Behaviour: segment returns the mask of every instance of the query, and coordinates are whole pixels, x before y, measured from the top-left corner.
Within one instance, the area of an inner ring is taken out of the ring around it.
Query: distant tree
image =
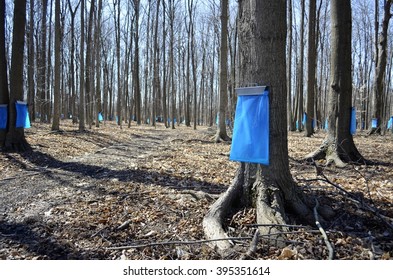
[[[370,133],[379,133],[383,132],[386,124],[382,121],[383,113],[383,104],[384,88],[387,60],[387,51],[388,33],[389,23],[391,16],[391,12],[392,0],[384,0],[384,16],[382,24],[382,28],[381,32],[378,37],[378,23],[376,29],[376,56],[376,62],[374,82],[374,90],[372,108],[372,118],[376,120],[377,124],[375,128],[371,128]]]
[[[69,71],[70,75],[70,79],[71,103],[72,103],[71,108],[72,120],[75,125],[78,121],[78,117],[76,104],[77,104],[76,100],[77,100],[76,92],[75,71],[75,39],[76,41],[75,34],[75,19],[77,10],[81,2],[80,0],[78,2],[75,8],[73,9],[72,7],[71,0],[67,0],[68,2],[68,7],[71,14],[71,44],[70,49],[71,47],[70,54],[70,67]]]
[[[317,56],[316,41],[316,0],[309,0],[309,11],[308,34],[308,64],[307,71],[308,75],[307,82],[307,104],[306,109],[307,115],[305,127],[306,129],[306,136],[309,137],[314,134],[314,129],[313,122],[316,121],[315,114],[315,99],[316,69],[316,60]]]
[[[139,124],[140,126],[142,117],[141,113],[142,107],[142,102],[140,86],[140,80],[139,69],[140,65],[139,60],[139,27],[140,5],[140,0],[133,0],[133,5],[135,14],[134,29],[133,33],[134,35],[135,50],[134,51],[134,57],[133,82],[134,86],[135,108],[135,112],[138,126]]]
[[[345,162],[352,162],[363,163],[364,159],[354,144],[353,138],[350,132],[350,127],[352,100],[352,64],[351,47],[352,32],[351,9],[351,4],[350,0],[331,0],[331,61],[330,88],[328,100],[328,133],[320,148],[306,156],[307,159],[314,159],[313,160],[326,158],[328,164],[334,163],[336,166],[341,167],[345,166]]]
[[[85,5],[85,1],[87,0],[81,0],[80,20],[81,24],[80,45],[80,73],[79,96],[79,108],[78,112],[79,118],[79,131],[82,132],[85,130],[85,89],[84,91],[85,83],[85,64],[84,60],[85,52],[85,28],[84,21]]]
[[[47,106],[48,100],[46,100],[47,84],[47,20],[48,0],[42,0],[41,3],[42,10],[41,13],[41,26],[39,35],[40,39],[39,45],[40,45],[38,56],[37,87],[37,92],[39,99],[39,107],[38,109],[40,117],[40,122],[49,122],[49,113],[47,110]]]
[[[55,74],[54,81],[54,109],[52,126],[52,130],[55,131],[60,129],[60,97],[61,71],[60,58],[61,50],[60,48],[61,44],[60,15],[60,0],[55,0],[55,57],[55,65],[54,70]]]
[[[229,141],[230,137],[227,135],[226,126],[226,117],[228,101],[228,93],[227,95],[228,87],[228,0],[221,0],[221,35],[220,58],[220,82],[219,105],[219,113],[218,126],[216,135],[215,140],[216,142],[223,141]]]
[[[292,110],[292,60],[293,54],[292,56],[293,44],[293,31],[292,33],[293,27],[293,5],[292,0],[288,0],[288,15],[289,19],[288,26],[288,38],[289,42],[288,42],[287,75],[287,89],[288,93],[287,100],[287,111],[288,129],[291,131],[295,131],[296,127],[295,128],[294,118]]]
[[[29,112],[30,120],[33,121],[35,120],[36,113],[35,102],[35,83],[34,74],[36,70],[35,65],[35,57],[34,30],[35,18],[34,20],[35,8],[35,0],[30,0],[29,18],[28,47],[28,75],[27,73],[28,81],[28,96]]]

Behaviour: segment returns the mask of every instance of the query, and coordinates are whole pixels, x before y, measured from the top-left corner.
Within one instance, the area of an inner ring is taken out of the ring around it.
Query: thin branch
[[[325,231],[321,225],[319,221],[319,219],[317,209],[319,207],[319,203],[317,199],[315,199],[316,203],[316,204],[313,210],[314,210],[314,215],[316,222],[315,222],[324,239],[325,243],[328,248],[329,252],[329,260],[333,260],[334,254],[333,248],[329,240]]]
[[[242,255],[240,259],[243,260],[245,260],[249,258],[254,254],[255,254],[257,250],[257,246],[259,242],[259,231],[260,230],[256,229],[252,241],[248,250],[245,254]]]

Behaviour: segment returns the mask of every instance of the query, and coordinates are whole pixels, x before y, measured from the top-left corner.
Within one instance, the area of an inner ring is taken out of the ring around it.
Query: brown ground
[[[48,125],[34,124],[32,129],[26,131],[27,139],[33,148],[32,152],[22,154],[0,153],[0,259],[217,259],[222,258],[203,241],[202,219],[209,206],[231,183],[237,164],[228,160],[230,144],[213,144],[214,131],[203,126],[194,131],[190,128],[180,127],[175,130],[145,126],[120,129],[112,122],[84,133],[77,132],[77,128],[67,121],[62,124],[63,133],[51,133]],[[393,136],[355,136],[356,144],[365,157],[380,164],[370,166],[349,166],[343,169],[331,167],[323,168],[323,174],[332,182],[320,181],[313,166],[300,162],[301,157],[319,146],[325,134],[321,132],[309,139],[298,133],[290,133],[289,141],[291,170],[295,179],[304,191],[316,197],[321,204],[330,204],[336,211],[336,217],[324,228],[333,247],[336,259],[389,259],[393,257],[393,233],[388,224],[393,228]],[[328,251],[320,232],[314,226],[302,225],[287,234],[288,246],[283,249],[276,248],[274,240],[261,239],[256,253],[252,258],[269,259],[327,259]],[[236,253],[227,258],[237,259],[248,249],[255,229],[251,226],[255,220],[253,209],[238,209],[233,218],[228,220],[227,229],[230,236],[236,237]],[[297,224],[293,216],[290,224]]]

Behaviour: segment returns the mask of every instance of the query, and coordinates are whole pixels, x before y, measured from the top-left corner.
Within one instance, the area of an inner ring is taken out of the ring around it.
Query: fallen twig
[[[245,260],[251,257],[257,251],[257,247],[259,240],[259,230],[257,229],[256,228],[253,239],[252,240],[249,248],[247,252],[241,256],[240,260]]]
[[[325,231],[321,225],[319,221],[317,209],[319,207],[319,203],[317,199],[315,199],[316,203],[316,204],[313,210],[314,210],[314,215],[316,222],[315,222],[317,226],[323,237],[325,243],[328,248],[329,252],[329,260],[333,260],[334,254],[333,248],[329,240]]]

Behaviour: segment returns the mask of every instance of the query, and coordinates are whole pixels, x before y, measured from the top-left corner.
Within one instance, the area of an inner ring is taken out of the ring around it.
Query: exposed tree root
[[[313,205],[309,204],[303,194],[299,191],[295,191],[291,194],[285,194],[281,188],[263,180],[258,171],[257,178],[253,186],[255,195],[254,199],[255,203],[258,224],[269,225],[273,225],[268,227],[262,226],[258,228],[259,232],[262,236],[275,236],[273,241],[275,246],[286,246],[285,235],[289,228],[281,225],[285,225],[287,220],[286,211],[290,211],[294,214],[301,220],[309,224],[314,224]],[[242,202],[242,198],[245,194],[243,187],[248,183],[244,181],[249,175],[247,171],[249,167],[242,163],[238,170],[234,181],[224,194],[211,206],[203,221],[203,227],[205,235],[207,239],[219,239],[221,241],[211,242],[212,246],[216,247],[222,255],[226,255],[234,244],[228,240],[221,240],[228,238],[223,225],[224,222],[235,202]],[[321,213],[333,213],[330,211],[321,211]],[[321,217],[322,224],[325,220]],[[332,216],[326,215],[328,219]]]
[[[220,133],[218,130],[215,136],[214,135],[214,140],[216,143],[225,142],[230,142],[232,139],[225,133]]]
[[[235,179],[231,186],[227,190],[210,208],[203,221],[203,227],[205,235],[208,239],[224,239],[228,237],[223,227],[223,223],[231,208],[235,201],[239,198],[239,194],[241,193],[244,180],[244,175],[245,165],[243,162],[238,169]],[[228,240],[223,240],[221,241],[213,242],[212,245],[218,248],[222,252],[227,250],[233,246],[233,243]]]
[[[317,150],[312,152],[305,156],[304,160],[310,162],[317,160],[326,159],[326,167],[333,164],[339,168],[343,168],[347,166],[347,163],[362,164],[369,164],[370,162],[363,158],[364,157],[360,154],[355,145],[351,145],[347,143],[343,143],[339,144],[334,140],[328,137]]]

